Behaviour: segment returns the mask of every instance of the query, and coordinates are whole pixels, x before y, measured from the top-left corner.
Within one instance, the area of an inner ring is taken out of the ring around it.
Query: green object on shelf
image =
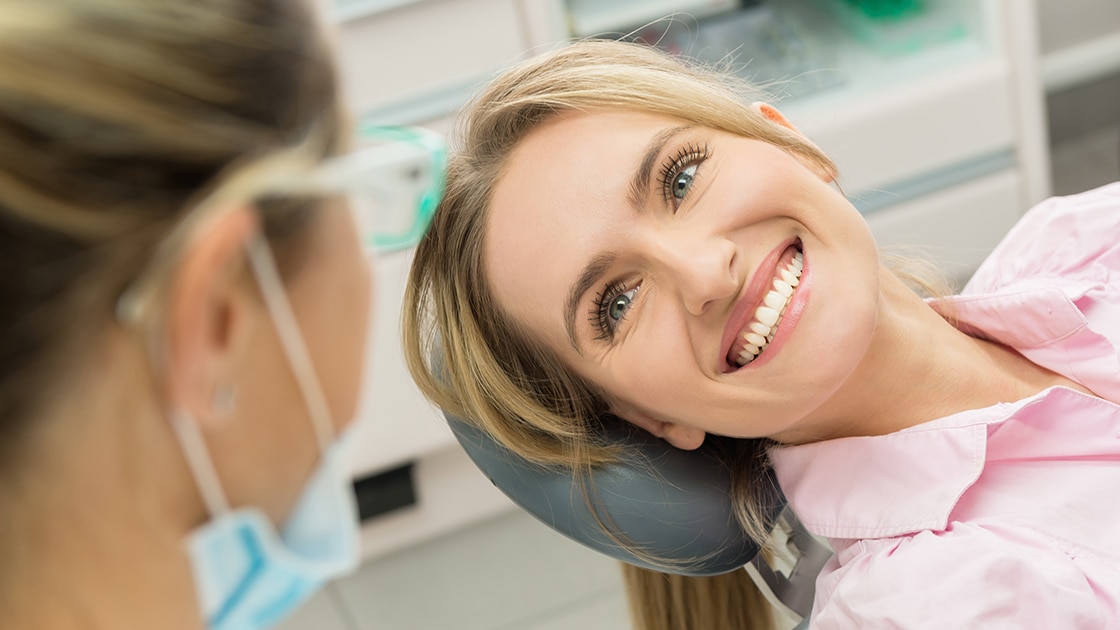
[[[901,19],[922,12],[924,3],[920,0],[845,0],[866,16],[873,19]]]
[[[967,4],[975,0],[937,0],[933,3],[922,0],[806,0],[809,5],[818,8],[825,15],[831,16],[842,29],[877,53],[885,55],[903,55],[921,51],[930,46],[964,38],[968,35],[967,15],[971,12]]]

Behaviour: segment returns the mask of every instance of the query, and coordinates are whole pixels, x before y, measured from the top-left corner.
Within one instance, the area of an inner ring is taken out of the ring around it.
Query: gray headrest
[[[620,462],[597,468],[586,482],[591,499],[606,522],[625,540],[636,544],[654,557],[672,560],[671,567],[652,565],[611,540],[591,513],[579,484],[571,471],[538,466],[513,454],[482,431],[457,418],[446,415],[453,432],[472,460],[504,494],[539,520],[577,542],[622,561],[645,568],[693,576],[717,575],[739,569],[755,557],[759,547],[745,536],[734,517],[729,490],[729,473],[706,444],[696,451],[681,451],[646,433],[621,421],[606,424],[604,438],[625,448]],[[767,512],[776,519],[786,503],[772,477],[773,505]]]

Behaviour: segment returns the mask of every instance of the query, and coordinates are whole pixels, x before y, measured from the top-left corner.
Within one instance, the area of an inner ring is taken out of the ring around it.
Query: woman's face
[[[658,116],[621,111],[563,114],[537,128],[517,146],[496,186],[488,218],[484,262],[497,302],[560,357],[571,369],[603,389],[617,414],[686,449],[698,446],[705,432],[736,437],[797,438],[836,422],[834,400],[868,350],[878,311],[878,259],[872,236],[858,211],[806,162],[770,144]]]

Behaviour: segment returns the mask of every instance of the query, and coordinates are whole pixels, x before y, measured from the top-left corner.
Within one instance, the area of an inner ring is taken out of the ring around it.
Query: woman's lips
[[[724,372],[735,371],[755,361],[771,344],[791,304],[802,273],[803,259],[800,242],[795,239],[771,252],[760,265],[742,298],[730,316],[722,340]]]

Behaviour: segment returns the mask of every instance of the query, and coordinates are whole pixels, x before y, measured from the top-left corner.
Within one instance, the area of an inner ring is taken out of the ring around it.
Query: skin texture
[[[777,146],[705,128],[690,128],[673,135],[654,160],[649,191],[634,201],[631,182],[652,139],[684,124],[680,121],[625,110],[564,113],[538,127],[518,145],[495,189],[488,221],[484,260],[497,302],[572,369],[603,389],[617,414],[682,448],[697,448],[707,432],[736,437],[768,437],[791,443],[854,435],[885,433],[957,411],[1015,398],[1041,389],[1056,378],[1005,349],[964,335],[945,322],[879,263],[875,243],[862,217],[828,180]],[[778,337],[756,363],[729,373],[722,341],[736,307],[746,297],[750,313],[774,270],[773,258],[790,242],[799,242],[806,261],[798,317],[784,319]],[[568,292],[588,262],[608,254],[613,260],[576,306],[574,346],[565,326]],[[608,285],[607,302],[621,294],[632,298],[610,341],[604,340],[595,299]],[[671,183],[684,167],[694,178],[680,201],[666,195],[659,174],[682,152],[685,162],[668,168]],[[790,126],[777,110],[758,104],[755,108],[775,124]]]
[[[181,367],[187,379],[196,378],[202,387],[184,392],[184,398],[193,404],[213,440],[210,445],[226,491],[232,504],[260,505],[279,524],[289,511],[317,459],[318,445],[300,391],[278,341],[272,322],[257,294],[256,283],[238,250],[233,257],[237,289],[229,294],[227,305],[216,304],[210,318],[203,313],[184,319],[186,364]],[[314,228],[305,262],[285,287],[338,433],[354,414],[361,380],[364,343],[371,288],[370,270],[349,212],[336,200],[324,209]],[[210,402],[219,382],[234,382],[246,404],[237,423],[213,415]],[[183,382],[173,379],[173,387]]]
[[[41,420],[27,450],[34,465],[25,480],[14,480],[3,497],[17,515],[57,514],[57,518],[15,523],[25,543],[6,560],[26,567],[6,590],[15,595],[0,618],[29,627],[201,627],[189,563],[182,547],[187,534],[210,519],[167,418],[167,409],[178,406],[189,410],[202,431],[231,506],[258,506],[278,525],[286,518],[319,457],[319,450],[310,419],[244,255],[244,245],[257,228],[253,209],[236,207],[200,230],[184,249],[167,281],[168,327],[158,343],[166,348],[166,361],[150,361],[152,346],[143,335],[116,325],[109,326],[90,357],[78,358],[61,396]],[[341,201],[328,201],[310,225],[301,259],[285,287],[337,430],[349,423],[357,404],[371,292],[370,270],[352,220]],[[217,386],[228,382],[237,388],[236,404],[228,413],[215,413],[212,402]]]

